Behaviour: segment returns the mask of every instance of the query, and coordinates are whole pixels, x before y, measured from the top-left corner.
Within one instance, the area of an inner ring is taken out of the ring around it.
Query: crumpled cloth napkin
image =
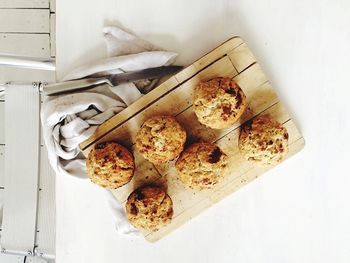
[[[86,178],[85,158],[79,148],[79,144],[91,136],[99,125],[122,110],[142,96],[139,90],[134,83],[127,83],[112,87],[105,85],[101,85],[83,92],[77,92],[62,96],[50,97],[43,103],[41,114],[44,140],[48,150],[48,155],[50,163],[57,175],[68,175],[80,178]],[[105,27],[103,31],[109,57],[80,67],[69,73],[63,80],[69,80],[81,78],[92,75],[94,76],[119,73],[169,65],[173,62],[177,54],[172,52],[162,51],[145,41],[116,27]],[[123,209],[108,190],[108,201],[116,219],[117,232],[128,235],[138,235],[139,232],[128,223]]]

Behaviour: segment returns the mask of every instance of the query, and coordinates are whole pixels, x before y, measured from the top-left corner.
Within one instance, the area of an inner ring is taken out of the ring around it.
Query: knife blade
[[[183,68],[182,66],[164,66],[158,67],[145,69],[138,71],[109,75],[101,77],[87,78],[75,80],[44,85],[42,88],[43,93],[48,96],[57,95],[63,93],[71,92],[84,89],[88,89],[101,84],[107,84],[111,86],[115,86],[122,83],[140,80],[147,79],[157,79],[167,75],[173,74],[177,72]]]

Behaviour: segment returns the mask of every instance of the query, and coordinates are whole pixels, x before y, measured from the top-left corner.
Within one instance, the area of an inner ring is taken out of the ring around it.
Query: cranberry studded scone
[[[285,127],[275,120],[268,114],[263,114],[253,119],[253,120],[242,126],[239,137],[239,148],[240,152],[247,160],[258,163],[262,165],[273,165],[282,161],[288,152],[288,133]]]
[[[105,143],[96,144],[94,148],[90,152],[86,161],[87,173],[88,176],[92,182],[102,187],[111,189],[115,189],[124,185],[132,179],[134,172],[135,167],[133,155],[123,146],[115,142],[103,142]]]
[[[200,190],[212,188],[216,184],[221,181],[224,177],[228,163],[228,157],[219,147],[212,143],[208,143],[200,142],[191,145],[181,154],[179,158],[176,162],[175,166],[178,173],[179,177],[183,184],[192,189],[196,190]]]
[[[175,159],[183,150],[186,139],[186,132],[184,128],[178,123],[173,116],[155,116],[150,118],[145,121],[138,132],[136,136],[136,147],[141,155],[146,159],[155,164],[160,164]]]
[[[157,186],[145,186],[137,189],[129,195],[126,205],[126,211],[128,219],[133,226],[137,228],[154,232],[167,225],[171,222],[173,214],[173,206],[171,198],[169,197],[163,189]]]
[[[238,120],[245,110],[247,104],[245,95],[242,90],[235,81],[228,77],[217,77],[205,82],[200,82],[196,87],[194,93],[194,111],[200,123],[204,124],[204,125],[213,129],[221,129],[230,127]]]

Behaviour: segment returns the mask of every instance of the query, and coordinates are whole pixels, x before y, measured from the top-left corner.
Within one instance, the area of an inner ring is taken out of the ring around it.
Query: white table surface
[[[59,0],[57,4],[57,72],[59,78],[77,66],[105,56],[105,48],[101,31],[104,25],[121,25],[143,38],[165,49],[179,52],[178,63],[185,65],[190,63],[231,36],[240,35],[246,40],[271,80],[302,132],[306,140],[306,146],[303,151],[246,187],[222,201],[164,239],[153,245],[142,240],[124,238],[115,234],[113,221],[103,194],[100,189],[89,182],[62,177],[57,178],[57,263],[90,262],[266,262],[350,262],[350,173],[348,168],[350,143],[349,99],[350,51],[350,2],[346,0],[305,0],[301,1],[267,0],[263,1],[249,0],[194,0],[190,1],[180,0],[140,0],[136,1],[124,0]]]

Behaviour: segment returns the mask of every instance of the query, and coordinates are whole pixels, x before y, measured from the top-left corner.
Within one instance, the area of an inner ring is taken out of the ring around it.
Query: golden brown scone
[[[205,82],[201,82],[195,89],[194,96],[194,111],[199,121],[206,126],[215,129],[221,129],[230,127],[238,120],[245,110],[247,104],[245,95],[241,89],[235,81],[228,77],[217,77]]]
[[[260,115],[247,124],[242,127],[239,137],[239,149],[246,159],[263,165],[272,165],[281,162],[284,158],[288,151],[288,133],[285,127],[284,127],[270,116],[270,115],[266,114],[264,115]]]
[[[105,188],[114,189],[124,185],[129,182],[132,178],[134,173],[134,168],[135,168],[133,155],[123,146],[115,142],[102,142],[104,143],[96,144],[95,146],[90,152],[87,159],[86,163],[87,169],[87,174],[91,181],[96,184]]]
[[[228,162],[228,158],[226,154],[222,152],[219,147],[212,143],[207,143],[201,142],[190,145],[180,156],[175,165],[180,179],[186,186],[192,189],[199,190],[207,189],[212,187],[223,179],[226,169]]]
[[[141,155],[146,159],[155,164],[160,164],[174,159],[182,152],[186,139],[186,132],[184,128],[178,123],[174,117],[170,116],[154,116],[145,121],[138,132],[136,136],[136,146]]]
[[[171,198],[169,197],[163,189],[157,186],[145,186],[137,189],[129,195],[126,205],[126,211],[128,219],[133,226],[139,229],[149,230],[154,232],[158,230],[162,227],[170,223],[172,219],[173,213],[173,206]]]

